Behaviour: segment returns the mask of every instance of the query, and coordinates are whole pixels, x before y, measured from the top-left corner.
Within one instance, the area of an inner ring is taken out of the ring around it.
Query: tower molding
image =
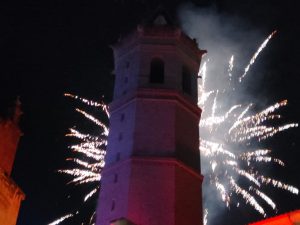
[[[201,114],[202,110],[197,106],[195,106],[189,96],[185,96],[183,93],[176,90],[165,89],[161,88],[161,89],[157,88],[153,89],[154,88],[139,88],[139,89],[132,91],[125,96],[121,98],[115,100],[110,104],[109,105],[109,110],[111,114],[125,107],[133,101],[135,101],[139,99],[151,100],[160,101],[171,101],[179,103],[181,107],[185,108],[187,110],[192,113],[195,117],[199,118]]]

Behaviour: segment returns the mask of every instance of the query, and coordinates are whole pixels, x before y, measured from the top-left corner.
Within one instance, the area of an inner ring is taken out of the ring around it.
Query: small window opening
[[[120,142],[123,138],[123,134],[121,133],[119,133],[118,139]]]
[[[115,200],[112,200],[111,210],[112,212],[115,208]]]
[[[117,183],[118,181],[118,174],[114,174],[114,183]]]
[[[164,62],[160,59],[156,58],[151,61],[150,76],[150,83],[164,83]]]
[[[182,69],[182,88],[183,92],[190,95],[192,91],[191,84],[191,79],[192,77],[190,72],[188,68],[184,66]]]
[[[121,122],[123,122],[125,118],[125,114],[123,113],[122,112],[120,119]]]
[[[117,162],[120,161],[121,153],[119,151],[116,156],[116,160]]]

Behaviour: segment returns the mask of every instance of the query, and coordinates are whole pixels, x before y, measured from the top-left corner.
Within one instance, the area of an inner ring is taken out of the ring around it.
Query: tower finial
[[[152,26],[176,26],[177,24],[177,22],[174,16],[171,16],[171,15],[165,7],[161,4],[149,15],[149,17],[144,21],[143,25]]]

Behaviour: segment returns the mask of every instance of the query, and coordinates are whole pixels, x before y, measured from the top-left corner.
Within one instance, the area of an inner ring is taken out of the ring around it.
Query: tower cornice
[[[106,174],[104,173],[109,173],[110,171],[122,166],[125,164],[137,163],[148,164],[157,164],[174,165],[182,169],[193,176],[202,181],[203,179],[203,175],[202,175],[197,171],[190,167],[189,167],[179,160],[169,157],[148,157],[134,156],[132,157],[121,161],[117,164],[113,164],[109,165],[102,171],[102,175]]]
[[[167,101],[174,101],[180,103],[181,106],[187,109],[196,117],[199,118],[201,115],[202,110],[196,105],[195,105],[189,97],[182,94],[180,91],[167,89],[162,89],[154,88],[156,89],[148,88],[138,88],[138,89],[128,93],[123,97],[115,100],[109,105],[109,110],[111,114],[130,103],[131,102],[137,99],[144,99],[153,100],[160,101],[158,100]]]
[[[120,38],[118,42],[110,47],[112,47],[114,51],[115,57],[120,57],[124,54],[127,54],[129,51],[142,44],[147,45],[147,44],[152,45],[169,45],[173,46],[176,45],[180,49],[187,49],[190,51],[187,53],[195,55],[200,62],[202,56],[208,51],[199,49],[196,40],[191,38],[181,31],[181,29],[168,26],[156,26],[152,27],[138,26],[136,30],[123,38]]]

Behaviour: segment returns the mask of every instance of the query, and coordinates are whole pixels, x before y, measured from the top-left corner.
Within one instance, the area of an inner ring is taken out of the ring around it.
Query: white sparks
[[[104,167],[105,163],[104,158],[106,154],[107,137],[109,132],[109,128],[102,122],[90,114],[83,110],[77,108],[76,111],[95,124],[98,130],[98,135],[94,136],[89,134],[85,134],[81,132],[74,128],[70,128],[69,131],[70,131],[66,136],[75,138],[78,142],[68,147],[74,153],[76,153],[74,157],[65,159],[70,162],[73,162],[73,166],[70,168],[58,170],[58,172],[68,175],[72,178],[69,182],[69,184],[72,183],[76,185],[88,184],[94,184],[94,187],[84,196],[83,202],[87,201],[94,196],[99,191],[99,187],[101,178],[101,172]],[[108,117],[108,111],[106,105],[103,103],[99,103],[82,98],[75,95],[69,94],[65,94],[65,96],[70,97],[74,99],[78,99],[82,102],[89,106],[100,108],[101,112]],[[55,223],[49,224],[52,225],[59,224],[69,217],[74,216],[74,214],[69,214],[56,220]],[[90,218],[89,224],[94,224],[95,216],[94,212]],[[78,210],[76,214],[79,214]]]
[[[96,194],[99,188],[98,187],[94,189],[85,196],[84,201],[85,202],[95,194]]]
[[[250,190],[254,190],[257,195],[259,196],[266,202],[270,205],[273,210],[275,210],[276,209],[276,205],[270,197],[269,197],[264,193],[255,188],[254,189],[251,185],[249,189]]]
[[[246,67],[244,72],[239,79],[239,82],[243,81],[242,80],[246,75],[250,68],[255,62],[256,59],[261,52],[266,46],[270,40],[277,31],[276,30],[272,32],[264,41],[259,47],[257,51],[254,54],[249,63]]]
[[[264,210],[261,206],[251,194],[244,189],[237,185],[233,178],[230,178],[230,184],[231,184],[233,189],[234,189],[236,193],[242,195],[243,199],[252,206],[253,206],[255,210],[256,210],[265,217],[266,215]]]
[[[253,112],[255,108],[255,103],[231,104],[236,102],[231,101],[230,96],[236,94],[234,84],[239,84],[246,75],[260,53],[264,48],[275,33],[275,30],[263,43],[255,53],[247,66],[243,75],[237,78],[240,82],[234,82],[234,56],[231,57],[228,63],[228,82],[224,82],[225,88],[219,92],[217,88],[208,88],[206,84],[209,77],[207,73],[207,65],[205,61],[199,73],[203,76],[199,88],[198,106],[202,109],[202,117],[199,124],[200,130],[200,150],[202,158],[202,165],[207,173],[203,175],[209,178],[210,182],[215,188],[220,195],[223,202],[229,207],[231,205],[241,206],[240,202],[236,203],[231,199],[233,195],[240,195],[245,203],[249,204],[257,211],[264,216],[266,216],[266,212],[256,199],[259,198],[263,200],[274,210],[276,210],[276,205],[268,194],[264,193],[261,189],[265,186],[270,186],[288,191],[295,195],[299,193],[298,188],[275,179],[264,176],[264,171],[256,171],[257,164],[263,164],[266,166],[271,163],[284,166],[284,161],[272,156],[272,149],[257,149],[254,147],[260,142],[288,129],[298,127],[298,123],[279,124],[281,117],[277,112],[283,107],[287,106],[288,100],[283,100],[275,103],[257,112]],[[236,178],[241,178],[242,182],[239,185]],[[271,125],[276,120],[277,126]]]
[[[75,216],[72,214],[68,214],[64,216],[48,224],[49,225],[56,225],[60,223],[69,218]]]
[[[207,221],[208,214],[208,210],[206,209],[205,208],[203,220],[203,225],[207,225],[208,219]]]
[[[232,79],[232,73],[234,65],[234,55],[232,55],[229,61],[228,72],[229,77],[229,81],[233,80]]]

